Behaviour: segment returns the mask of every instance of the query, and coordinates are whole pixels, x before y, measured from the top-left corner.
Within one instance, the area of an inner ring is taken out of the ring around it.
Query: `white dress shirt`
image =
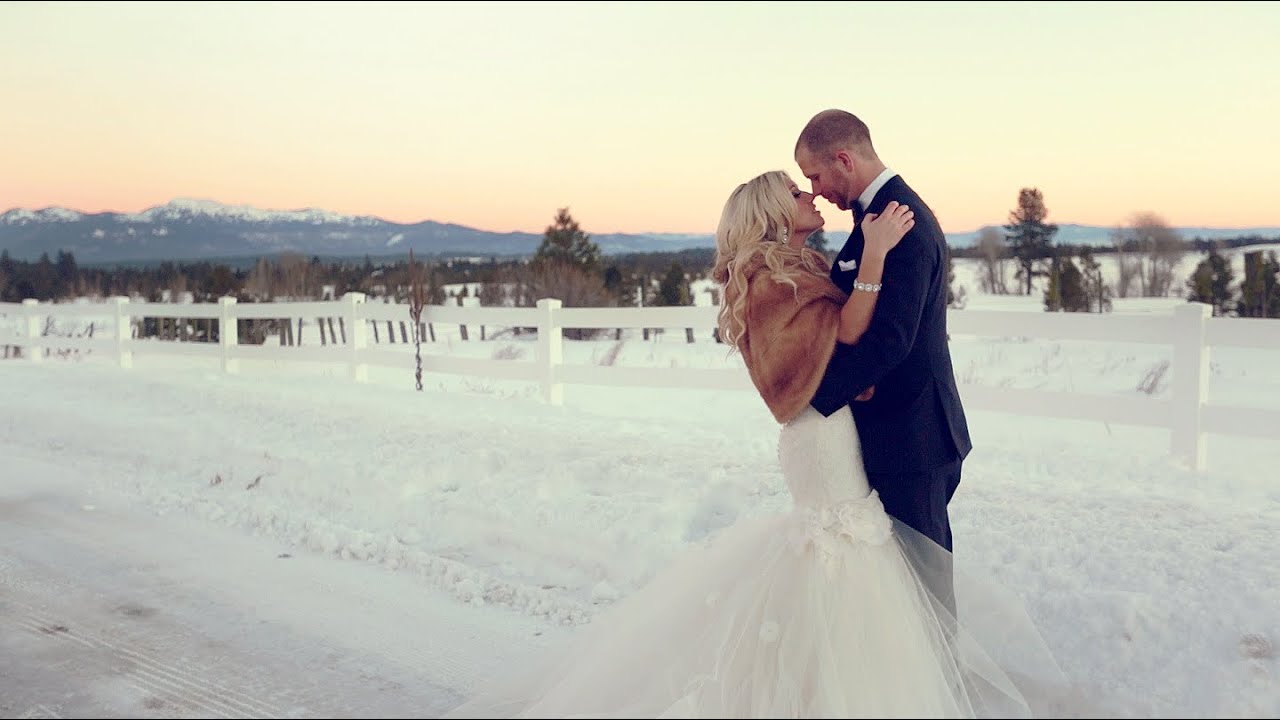
[[[886,167],[870,184],[856,200],[861,211],[865,212],[876,195],[885,184],[897,174],[891,169]]]

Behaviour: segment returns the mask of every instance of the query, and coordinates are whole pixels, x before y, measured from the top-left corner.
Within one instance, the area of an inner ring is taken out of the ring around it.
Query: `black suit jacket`
[[[887,256],[882,280],[883,285],[869,328],[856,345],[838,344],[811,405],[826,417],[848,403],[857,423],[866,470],[870,473],[899,473],[927,471],[964,457],[971,451],[971,441],[954,376],[946,329],[947,251],[945,235],[928,205],[898,176],[892,177],[877,193],[866,210],[879,214],[892,199],[911,207],[916,224]],[[858,269],[842,270],[841,262],[860,261],[865,239],[858,222],[830,271],[831,279],[846,293],[851,291]],[[857,395],[874,384],[876,390],[870,401],[852,401]]]

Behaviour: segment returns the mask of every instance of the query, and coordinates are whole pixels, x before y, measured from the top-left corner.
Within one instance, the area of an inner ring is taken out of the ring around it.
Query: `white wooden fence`
[[[411,322],[406,304],[366,303],[363,293],[351,293],[336,301],[239,304],[231,297],[214,304],[138,303],[115,297],[109,304],[0,303],[0,313],[20,320],[17,333],[0,331],[0,344],[23,346],[26,359],[40,362],[43,348],[70,348],[114,354],[122,368],[131,366],[134,353],[165,353],[217,358],[226,372],[238,372],[240,359],[331,362],[348,363],[353,380],[367,382],[369,365],[406,366],[403,350],[369,342],[370,323]],[[1221,346],[1280,349],[1280,320],[1211,317],[1210,306],[1189,302],[1167,315],[1078,314],[961,310],[949,310],[948,329],[953,336],[961,335],[1156,344],[1173,347],[1171,398],[1106,396],[965,384],[959,386],[967,408],[1023,415],[1093,420],[1170,429],[1172,453],[1197,470],[1206,465],[1206,433],[1280,438],[1280,411],[1207,403],[1210,350]],[[537,351],[533,360],[468,358],[423,354],[423,372],[465,374],[540,383],[547,403],[562,404],[564,384],[753,390],[744,369],[634,367],[564,364],[562,329],[687,328],[709,332],[716,324],[717,307],[611,308],[563,308],[559,300],[543,299],[533,308],[426,306],[420,319],[424,323],[537,328]],[[295,346],[241,344],[237,336],[238,319],[340,318],[344,340],[325,345]],[[135,319],[142,318],[214,319],[219,327],[217,343],[138,341],[131,336]],[[44,334],[43,327],[49,316],[110,316],[114,332],[110,338],[58,337]]]

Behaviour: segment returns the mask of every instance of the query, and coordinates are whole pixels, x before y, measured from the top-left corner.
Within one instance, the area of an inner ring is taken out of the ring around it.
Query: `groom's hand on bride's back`
[[[874,394],[875,390],[875,385],[869,387],[861,393],[855,397],[855,401],[869,401]]]

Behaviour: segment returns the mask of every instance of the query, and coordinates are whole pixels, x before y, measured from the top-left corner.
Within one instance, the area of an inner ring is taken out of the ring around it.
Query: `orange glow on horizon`
[[[801,179],[790,154],[798,129],[817,110],[843,106],[867,120],[881,158],[919,191],[950,233],[1005,223],[1022,187],[1041,188],[1054,223],[1116,226],[1139,212],[1154,212],[1175,227],[1279,227],[1280,136],[1271,125],[1280,112],[1280,53],[1269,33],[1280,24],[1280,4],[1033,5],[916,3],[854,8],[822,3],[729,7],[719,4],[369,4],[7,4],[0,7],[0,24],[20,29],[0,49],[0,210],[60,206],[84,212],[137,212],[184,197],[277,210],[312,208],[409,224],[429,220],[492,231],[541,233],[565,206],[589,233],[712,233],[729,190],[757,173],[780,168]],[[828,36],[832,27],[896,27],[911,16],[911,52],[897,31],[862,35],[849,80],[805,65],[811,59],[784,41]],[[847,232],[852,218],[821,202],[829,233]]]

